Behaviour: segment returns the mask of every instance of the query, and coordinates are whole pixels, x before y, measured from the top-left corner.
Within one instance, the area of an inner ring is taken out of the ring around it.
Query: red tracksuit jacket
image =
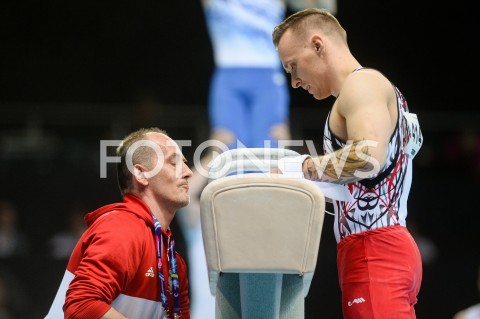
[[[65,274],[47,318],[55,319],[66,318],[70,319],[77,318],[93,319],[102,317],[112,306],[130,319],[141,318],[164,318],[165,315],[161,304],[154,233],[154,223],[148,206],[135,196],[127,194],[124,198],[124,202],[107,205],[87,214],[85,218],[88,228],[77,244],[69,260]],[[182,319],[190,319],[187,272],[185,261],[177,252]],[[164,276],[168,279],[167,238],[171,234],[162,229],[163,235],[162,241],[163,249],[162,257],[165,272]],[[169,293],[170,309],[174,306]]]

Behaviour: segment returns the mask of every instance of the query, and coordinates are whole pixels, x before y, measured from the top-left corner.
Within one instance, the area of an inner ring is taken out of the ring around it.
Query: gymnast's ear
[[[322,51],[324,47],[324,43],[322,38],[319,35],[315,34],[311,37],[311,42],[313,47],[318,54],[320,54]]]

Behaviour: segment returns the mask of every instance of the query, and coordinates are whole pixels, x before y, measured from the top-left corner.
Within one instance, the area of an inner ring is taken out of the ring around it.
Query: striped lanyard
[[[178,271],[175,248],[175,244],[173,238],[169,237],[167,255],[170,268],[169,270],[168,287],[165,286],[165,281],[163,269],[162,254],[162,235],[161,226],[158,220],[152,212],[155,228],[155,235],[156,245],[158,274],[160,283],[160,289],[162,304],[167,319],[171,318],[169,311],[169,308],[167,294],[167,288],[170,288],[169,294],[173,294],[173,319],[180,318],[181,312],[179,290],[179,286]],[[169,227],[168,230],[170,232]]]

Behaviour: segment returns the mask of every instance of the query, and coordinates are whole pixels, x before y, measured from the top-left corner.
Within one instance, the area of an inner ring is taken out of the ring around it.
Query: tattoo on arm
[[[355,141],[347,143],[345,147],[330,154],[312,159],[312,163],[315,167],[307,162],[305,175],[307,179],[344,184],[363,179],[367,177],[374,177],[378,172],[378,167],[369,152],[369,147],[365,141]]]

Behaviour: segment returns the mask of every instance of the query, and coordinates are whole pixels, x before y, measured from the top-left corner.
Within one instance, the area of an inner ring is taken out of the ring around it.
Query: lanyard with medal
[[[178,270],[175,250],[175,246],[173,238],[169,238],[167,254],[167,258],[170,266],[169,272],[168,285],[171,290],[170,293],[173,294],[173,318],[170,316],[167,294],[167,288],[165,285],[165,280],[163,271],[162,252],[162,235],[161,226],[158,220],[152,212],[155,228],[155,234],[157,258],[158,273],[160,284],[160,291],[163,308],[167,319],[171,318],[174,319],[180,318],[181,314],[179,287]]]

